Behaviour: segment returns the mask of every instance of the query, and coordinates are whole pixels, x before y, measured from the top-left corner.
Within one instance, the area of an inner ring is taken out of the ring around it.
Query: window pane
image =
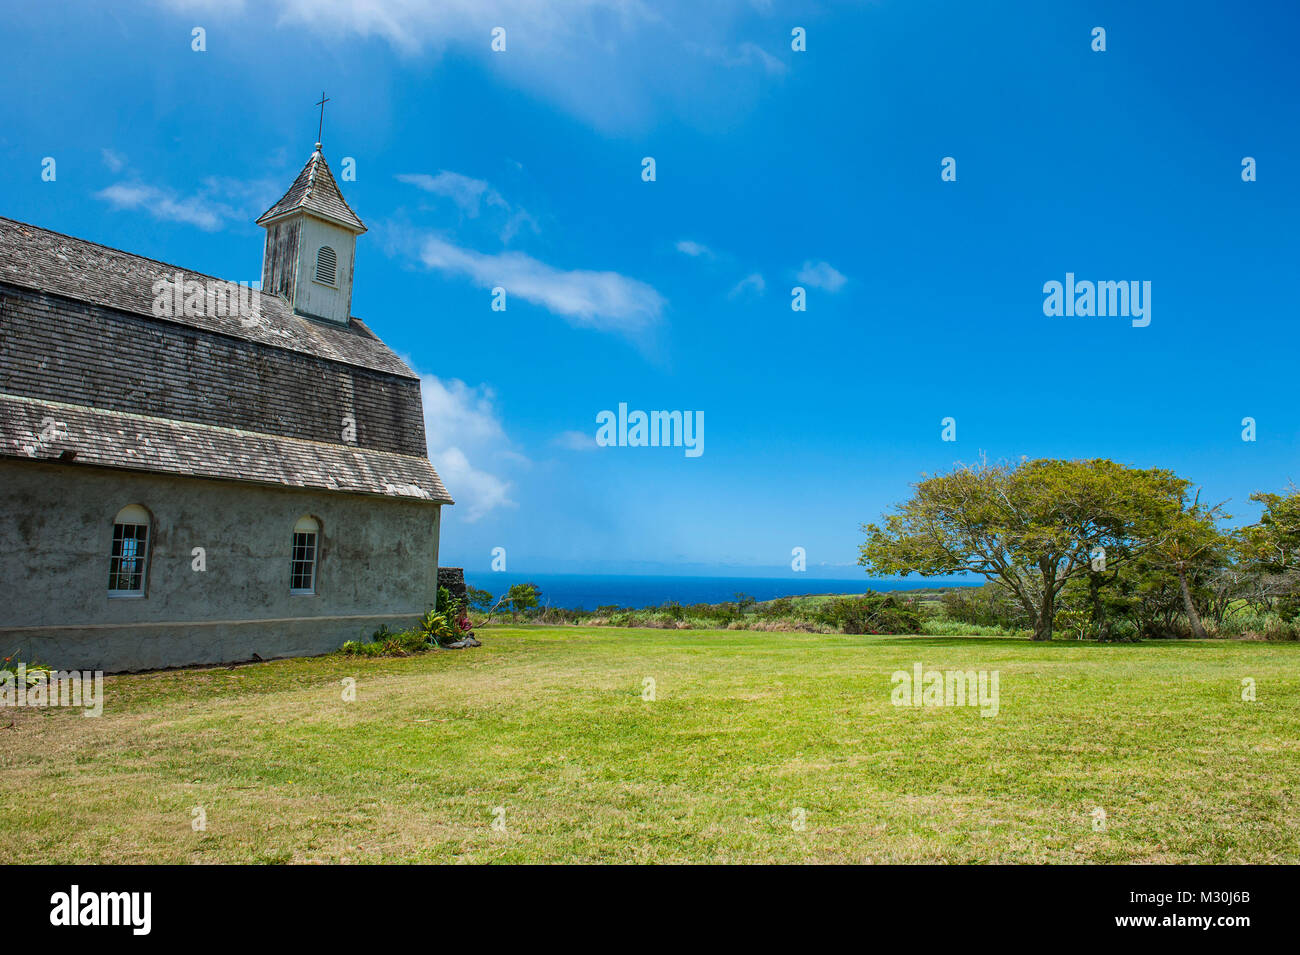
[[[314,572],[316,545],[316,537],[315,533],[294,532],[291,565],[291,590],[309,592],[314,592]]]
[[[142,593],[147,549],[148,524],[119,524],[114,525],[113,541],[110,562],[109,587],[110,592]]]

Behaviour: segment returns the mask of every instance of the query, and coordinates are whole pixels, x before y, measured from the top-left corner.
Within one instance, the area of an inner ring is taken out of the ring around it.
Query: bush
[[[345,642],[340,649],[341,653],[348,656],[375,657],[402,657],[430,650],[431,646],[424,634],[417,630],[391,632],[385,625],[374,633],[376,639],[366,642],[355,640]]]
[[[38,683],[48,680],[52,671],[52,667],[33,661],[27,662],[20,659],[16,650],[14,654],[0,660],[0,671],[8,671],[16,681],[19,667],[24,667],[25,681],[28,686],[33,686]]]
[[[960,587],[944,590],[939,598],[943,614],[951,620],[983,627],[997,627],[1008,631],[1017,628],[1023,620],[1023,612],[1008,595],[1005,589],[995,584],[985,584],[978,587]]]
[[[415,632],[423,642],[435,644],[441,646],[459,639],[459,631],[456,624],[457,614],[456,609],[449,606],[442,611],[432,610],[426,612],[417,625]]]
[[[826,603],[814,613],[814,620],[827,626],[834,627],[847,634],[916,634],[921,632],[923,627],[922,615],[910,601],[901,600],[895,596],[869,592],[859,597],[837,598]]]
[[[1300,632],[1295,621],[1285,619],[1279,615],[1270,614],[1264,626],[1263,635],[1266,640],[1280,640],[1291,641],[1295,640],[1300,636]]]
[[[1005,636],[1008,632],[1006,628],[998,626],[988,626],[961,622],[943,616],[923,619],[921,633],[928,636]]]
[[[794,616],[794,606],[791,598],[786,597],[773,600],[759,607],[758,614],[762,619],[769,619],[788,618]]]

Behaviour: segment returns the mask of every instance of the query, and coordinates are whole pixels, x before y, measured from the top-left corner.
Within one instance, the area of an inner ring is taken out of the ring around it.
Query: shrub
[[[435,644],[442,646],[459,638],[459,632],[456,622],[456,614],[454,609],[450,607],[444,611],[432,610],[425,613],[418,623],[415,632],[422,642]]]
[[[375,639],[367,642],[353,640],[345,642],[340,649],[341,653],[348,656],[375,657],[402,657],[431,650],[431,645],[424,633],[418,630],[389,631],[385,625],[374,633]]]
[[[978,587],[957,587],[944,590],[939,597],[943,615],[955,621],[986,627],[999,627],[1008,630],[1016,628],[1024,616],[1023,612],[1009,596],[1004,588],[994,584],[985,584]]]
[[[675,601],[671,601],[663,604],[657,609],[672,621],[679,621],[685,619],[685,610],[679,602]]]
[[[52,667],[33,661],[27,662],[20,659],[16,650],[14,654],[0,660],[0,671],[7,671],[13,674],[16,681],[18,668],[23,666],[25,675],[25,682],[29,687],[48,679],[52,671]]]
[[[1295,622],[1274,614],[1270,614],[1265,624],[1263,635],[1266,640],[1282,640],[1291,641],[1298,639],[1298,630]]]
[[[758,613],[761,618],[770,619],[788,618],[794,616],[794,608],[792,598],[785,597],[775,599],[759,607]]]
[[[911,602],[902,600],[893,595],[885,595],[869,591],[860,597],[836,598],[826,603],[814,613],[814,620],[825,625],[837,628],[847,634],[913,634],[922,632],[923,622],[921,614]]]
[[[1005,636],[1008,632],[1005,628],[998,626],[988,626],[961,622],[940,616],[931,618],[923,618],[921,633],[928,636]]]

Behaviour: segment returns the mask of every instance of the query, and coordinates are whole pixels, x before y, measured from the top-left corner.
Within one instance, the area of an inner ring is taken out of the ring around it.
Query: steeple
[[[348,324],[350,317],[354,258],[356,237],[368,230],[345,201],[317,142],[313,153],[285,195],[256,221],[267,230],[263,264],[263,292],[277,294],[286,299],[298,314],[338,324]]]

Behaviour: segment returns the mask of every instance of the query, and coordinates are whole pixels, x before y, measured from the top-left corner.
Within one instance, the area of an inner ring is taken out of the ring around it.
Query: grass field
[[[67,710],[0,709],[0,759],[0,856],[8,862],[406,862],[1300,862],[1300,645],[1251,642],[1031,643],[1009,638],[906,638],[774,633],[555,629],[484,630],[481,649],[375,661],[328,657],[216,669],[107,678],[105,715],[89,719]],[[890,674],[920,661],[925,667],[1000,671],[1000,713],[983,719],[976,708],[892,706]],[[1241,681],[1256,680],[1258,701],[1242,702]],[[356,679],[356,702],[341,699],[347,677]],[[641,699],[646,676],[655,680],[655,701]],[[206,832],[191,827],[196,807],[204,809]]]

